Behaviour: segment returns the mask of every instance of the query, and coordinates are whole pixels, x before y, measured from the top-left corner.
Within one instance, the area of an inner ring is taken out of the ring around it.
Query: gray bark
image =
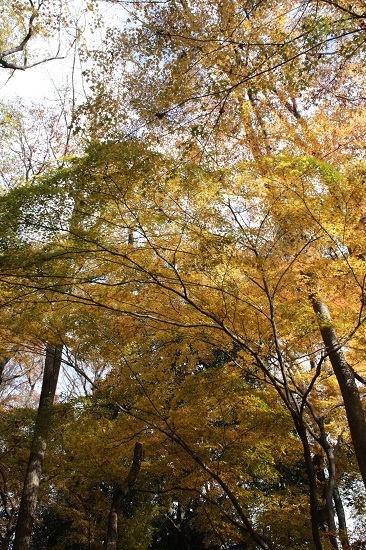
[[[363,481],[366,488],[366,424],[365,415],[357,386],[353,369],[349,366],[342,351],[328,308],[317,292],[311,292],[310,297],[314,312],[316,313],[320,331],[328,355],[338,382],[343,399],[350,430],[352,440],[357,460]]]
[[[330,444],[327,449],[328,463],[328,479],[325,486],[324,491],[324,500],[323,505],[325,509],[325,513],[327,520],[328,534],[331,548],[335,550],[339,549],[337,541],[337,529],[334,516],[333,501],[333,495],[335,484],[335,473],[336,475],[335,466],[334,454]]]

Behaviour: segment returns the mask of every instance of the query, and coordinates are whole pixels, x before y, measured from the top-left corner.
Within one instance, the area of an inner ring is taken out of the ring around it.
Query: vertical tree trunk
[[[13,546],[13,550],[28,550],[30,542],[34,515],[37,503],[40,480],[42,473],[43,462],[45,454],[48,434],[50,428],[51,416],[58,379],[61,362],[62,350],[62,345],[54,345],[48,344],[46,350],[45,365],[41,392],[30,455],[23,490],[19,511],[18,521],[15,532],[15,538]]]
[[[0,357],[0,385],[2,384],[3,380],[3,372],[5,367],[9,361],[11,359],[8,357]]]
[[[118,514],[124,499],[130,489],[136,481],[140,470],[142,458],[142,444],[137,442],[134,449],[133,463],[129,472],[123,483],[115,485],[111,506],[108,518],[108,526],[106,544],[106,550],[116,550],[117,546],[118,532]]]
[[[316,313],[320,330],[324,344],[338,382],[343,399],[348,421],[353,444],[360,471],[366,488],[366,424],[365,415],[358,389],[356,384],[354,372],[347,362],[341,348],[328,308],[317,292],[311,292],[310,297],[314,312]]]
[[[298,417],[294,412],[290,410],[297,433],[299,436],[303,446],[304,457],[309,484],[310,510],[312,533],[315,550],[323,550],[323,546],[321,541],[319,529],[320,524],[320,520],[318,508],[318,496],[316,476],[310,449],[308,438],[302,417]]]
[[[326,519],[327,519],[328,535],[329,540],[331,549],[337,550],[339,549],[337,539],[337,529],[334,516],[333,501],[333,495],[335,484],[335,478],[336,474],[334,453],[330,445],[326,445],[326,440],[323,442],[326,447],[326,451],[328,459],[328,478],[326,484],[324,488],[324,503]]]
[[[14,515],[12,514],[6,526],[6,530],[1,543],[1,550],[9,550],[11,541],[14,531]]]
[[[11,541],[15,528],[15,524],[16,520],[15,515],[15,508],[12,501],[11,494],[8,489],[6,479],[4,475],[2,475],[3,490],[0,491],[0,497],[2,504],[3,508],[2,515],[3,522],[5,526],[5,532],[1,538],[1,550],[8,550],[10,546]]]
[[[342,500],[337,486],[335,485],[333,493],[333,497],[337,515],[338,519],[340,537],[342,548],[344,550],[350,550],[350,545],[348,535],[346,519],[345,513]]]

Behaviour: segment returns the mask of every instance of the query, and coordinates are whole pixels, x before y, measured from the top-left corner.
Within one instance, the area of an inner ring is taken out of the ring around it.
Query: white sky
[[[20,98],[24,101],[55,101],[55,91],[70,84],[72,76],[73,56],[74,53],[72,49],[65,58],[48,61],[37,66],[24,71],[16,70],[11,77],[9,70],[0,68],[0,101],[6,101]],[[124,16],[124,10],[119,7],[99,0],[98,5],[99,14],[106,25],[115,25],[117,21],[123,22]],[[103,29],[98,29],[92,34],[88,29],[88,18],[84,21],[85,29],[83,36],[89,46],[101,43],[103,35]],[[75,70],[76,92],[83,95],[83,90],[81,82],[80,66]],[[72,0],[79,5],[84,0]],[[50,44],[50,50],[56,50]],[[42,49],[42,44],[39,45],[40,49]]]
[[[3,70],[0,75],[0,100],[11,100],[19,97],[25,100],[41,100],[45,99],[52,101],[55,96],[55,89],[70,81],[72,64],[65,60],[61,59],[47,62],[36,67],[28,69],[25,71],[15,71],[9,80],[9,74],[2,74],[6,72]]]

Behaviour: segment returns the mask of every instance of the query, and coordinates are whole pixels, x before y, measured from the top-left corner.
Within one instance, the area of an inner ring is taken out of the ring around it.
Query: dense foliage
[[[89,142],[81,156],[47,155],[47,162],[21,177],[19,165],[14,166],[14,182],[0,198],[1,371],[0,456],[1,535],[2,549],[191,549],[347,549],[364,547],[366,427],[365,413],[366,267],[364,128],[364,8],[361,2],[187,2],[116,2],[129,18],[107,32],[105,47],[89,52],[89,98],[72,116],[75,139]],[[17,135],[25,136],[8,109],[4,134],[10,149],[5,178],[12,178],[11,160]],[[69,128],[64,139],[61,129],[55,151],[68,152]],[[63,369],[55,396],[60,359]]]

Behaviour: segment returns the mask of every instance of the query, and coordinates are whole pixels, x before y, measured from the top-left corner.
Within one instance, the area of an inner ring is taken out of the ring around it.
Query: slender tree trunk
[[[339,493],[338,487],[335,485],[333,493],[333,498],[335,506],[338,519],[339,530],[340,534],[341,545],[343,550],[350,550],[350,545],[348,535],[346,519],[345,513],[341,497]]]
[[[5,477],[3,475],[3,489],[0,493],[0,496],[3,508],[3,515],[4,525],[6,525],[5,532],[1,539],[1,550],[9,550],[11,540],[15,529],[15,509],[10,495],[8,489]]]
[[[303,446],[304,456],[309,484],[310,510],[312,533],[315,550],[323,550],[323,546],[321,541],[319,529],[320,522],[318,506],[318,497],[316,476],[307,435],[305,427],[301,418],[297,417],[293,411],[292,414],[297,433],[299,436]]]
[[[333,501],[333,495],[335,484],[335,477],[336,473],[335,464],[334,454],[332,448],[328,444],[326,449],[328,461],[328,478],[326,484],[324,488],[324,502],[325,512],[327,520],[328,534],[329,539],[331,548],[335,550],[339,550],[337,539],[337,529],[334,516]],[[323,442],[326,444],[326,441]]]
[[[341,348],[328,308],[317,292],[311,292],[310,297],[314,312],[316,313],[322,338],[340,388],[343,399],[356,456],[365,487],[366,487],[366,424],[365,415],[358,389],[356,384],[354,372],[347,362]]]
[[[1,550],[9,550],[10,545],[11,541],[14,531],[14,516],[12,516],[8,522],[7,526],[6,527],[6,531],[1,544]]]
[[[142,458],[142,444],[137,442],[134,449],[133,463],[129,472],[123,483],[115,485],[111,506],[108,518],[108,524],[106,544],[105,543],[106,550],[116,550],[118,537],[118,514],[124,499],[129,491],[136,481],[140,470]]]
[[[5,367],[9,361],[10,359],[10,357],[0,357],[0,384],[2,384],[3,380],[3,372]]]
[[[41,393],[35,425],[33,438],[20,506],[18,520],[15,532],[15,538],[13,546],[13,550],[29,550],[34,515],[36,508],[40,481],[47,442],[47,438],[51,422],[51,417],[58,379],[61,362],[62,350],[62,345],[54,345],[48,344],[46,350],[45,365]]]

